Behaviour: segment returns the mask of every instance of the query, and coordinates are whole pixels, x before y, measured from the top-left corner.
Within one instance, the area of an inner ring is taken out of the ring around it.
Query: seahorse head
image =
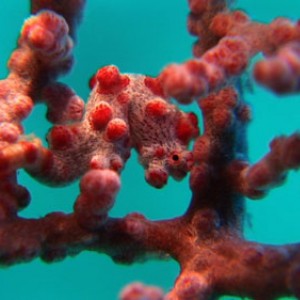
[[[149,148],[145,148],[142,150],[141,161],[145,168],[145,177],[147,182],[153,186],[157,188],[162,188],[167,182],[170,176],[176,180],[180,180],[184,178],[190,170],[193,164],[193,157],[192,152],[185,149],[181,145],[177,144],[173,145],[156,146]]]

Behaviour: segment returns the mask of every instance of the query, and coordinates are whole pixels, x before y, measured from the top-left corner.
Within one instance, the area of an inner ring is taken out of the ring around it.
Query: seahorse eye
[[[173,154],[172,158],[174,161],[178,161],[179,159],[179,155],[175,154]]]

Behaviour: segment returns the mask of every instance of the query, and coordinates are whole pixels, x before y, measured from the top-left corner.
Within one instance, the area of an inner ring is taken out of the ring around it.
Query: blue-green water
[[[84,21],[79,30],[76,52],[76,64],[71,74],[64,78],[85,100],[89,92],[87,82],[90,76],[98,67],[108,64],[115,64],[124,72],[132,72],[156,75],[166,63],[183,61],[191,57],[191,45],[193,40],[186,32],[186,17],[188,10],[186,0],[122,0],[88,0]],[[139,279],[146,283],[159,285],[167,290],[171,287],[178,273],[178,266],[172,262],[149,262],[145,264],[127,267],[116,265],[106,256],[85,252],[74,258],[68,258],[63,262],[47,265],[38,260],[28,264],[19,265],[0,271],[0,298],[6,300],[70,299],[75,300],[88,299],[115,300],[122,286]],[[286,185],[271,192],[269,197],[259,202],[247,201],[250,215],[249,222],[252,226],[246,227],[246,234],[249,239],[266,243],[279,244],[299,241],[300,179],[299,173],[292,172]],[[187,179],[180,183],[170,182],[166,188],[158,191],[144,183],[142,168],[138,165],[134,155],[122,176],[122,190],[112,211],[112,216],[122,216],[133,211],[138,211],[153,219],[168,218],[181,214],[187,207],[190,195]],[[269,141],[276,135],[292,133],[299,128],[300,98],[296,97],[279,98],[256,86],[254,94],[248,94],[246,98],[253,105],[254,119],[249,129],[250,156],[252,161],[256,161],[267,152]],[[51,189],[37,184],[25,174],[21,173],[21,182],[31,188],[33,203],[21,214],[30,217],[40,217],[51,211],[60,210],[70,212],[75,198],[78,193],[77,183],[67,188]],[[1,0],[6,3],[1,5],[0,16],[0,74],[3,78],[7,73],[5,66],[10,53],[15,46],[19,30],[23,21],[28,15],[28,1],[13,0],[7,1]],[[268,21],[279,15],[297,19],[297,11],[299,18],[300,4],[297,0],[240,0],[237,5],[246,9],[254,19]],[[26,123],[26,133],[34,132],[42,137],[49,126],[44,120],[44,107],[36,108],[30,119]]]

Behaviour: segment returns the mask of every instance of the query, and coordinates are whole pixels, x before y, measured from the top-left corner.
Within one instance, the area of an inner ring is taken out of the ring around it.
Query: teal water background
[[[109,0],[88,0],[83,22],[78,33],[78,43],[75,50],[76,63],[72,73],[62,79],[67,82],[86,100],[89,92],[87,84],[89,78],[99,67],[109,64],[116,64],[122,71],[155,75],[167,64],[173,62],[181,62],[191,57],[191,45],[194,39],[186,32],[186,17],[188,10],[186,0]],[[85,252],[77,256],[58,263],[48,265],[37,259],[30,263],[23,264],[0,270],[0,299],[7,300],[71,299],[75,300],[88,299],[115,300],[122,287],[130,282],[138,280],[163,287],[166,291],[170,289],[179,271],[178,265],[173,262],[148,262],[142,265],[122,266],[114,264],[108,256]],[[266,243],[279,244],[299,241],[300,181],[300,174],[292,171],[285,186],[272,191],[262,202],[247,201],[249,213],[246,229],[246,235],[249,239]],[[187,179],[180,183],[171,182],[162,190],[156,190],[147,185],[144,181],[142,168],[138,164],[134,154],[122,175],[122,188],[111,216],[123,216],[129,212],[138,211],[153,219],[169,218],[182,214],[188,205],[190,196]],[[247,94],[246,98],[253,107],[254,119],[249,128],[249,142],[250,158],[254,163],[268,151],[268,143],[274,136],[292,133],[299,129],[300,96],[278,98],[268,91],[255,86],[253,94]],[[78,193],[77,182],[69,187],[55,189],[41,186],[21,171],[21,183],[29,187],[32,194],[32,204],[21,213],[27,217],[40,217],[51,211],[71,212],[73,203]],[[2,1],[0,16],[0,74],[2,78],[7,75],[6,62],[10,53],[15,47],[17,37],[23,21],[28,15],[29,6],[27,1],[14,0]],[[276,16],[288,16],[296,20],[300,13],[300,0],[239,0],[236,7],[245,8],[255,20],[269,21]],[[44,119],[45,108],[39,105],[26,123],[26,133],[33,132],[42,138],[50,126]]]

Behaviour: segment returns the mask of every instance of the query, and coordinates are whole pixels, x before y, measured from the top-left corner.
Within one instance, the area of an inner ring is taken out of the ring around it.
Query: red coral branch
[[[264,191],[277,186],[283,184],[289,170],[293,169],[295,170],[300,168],[300,138],[299,134],[295,134],[288,137],[282,136],[273,140],[270,145],[271,150],[261,161],[251,166],[244,169],[241,176],[243,177],[243,188]]]
[[[9,61],[10,75],[0,82],[0,192],[0,264],[9,265],[31,260],[38,257],[49,263],[88,250],[107,254],[117,263],[127,264],[151,258],[164,258],[171,257],[179,262],[181,271],[173,289],[165,295],[160,289],[136,283],[124,289],[120,295],[122,300],[187,300],[214,299],[225,294],[262,299],[272,299],[285,295],[300,297],[300,244],[278,246],[264,245],[247,241],[243,237],[245,206],[244,196],[255,198],[264,197],[268,189],[283,182],[289,169],[298,169],[300,165],[300,137],[298,133],[273,140],[270,152],[253,166],[247,160],[246,128],[252,116],[249,106],[243,99],[240,78],[252,57],[261,51],[267,58],[255,65],[255,78],[278,93],[298,92],[299,88],[299,24],[278,18],[268,25],[252,22],[244,12],[229,10],[229,0],[190,0],[189,30],[199,38],[194,50],[196,58],[179,65],[170,65],[156,78],[141,75],[123,74],[113,65],[100,68],[90,82],[92,91],[84,113],[84,103],[71,88],[57,82],[58,76],[70,70],[73,61],[72,50],[76,26],[81,18],[84,0],[63,1],[39,0],[31,2],[31,10],[35,14],[25,21],[18,44]],[[163,188],[170,176],[179,181],[190,172],[191,204],[182,216],[171,220],[151,221],[138,213],[132,213],[123,218],[110,218],[109,214],[121,186],[120,175],[132,149],[136,150],[145,173],[146,182],[157,188]],[[80,178],[80,193],[74,204],[74,212],[70,214],[54,212],[40,219],[25,219],[18,216],[18,210],[29,204],[29,192],[17,184],[16,170],[24,167],[33,177],[50,185],[66,184]],[[21,124],[38,101],[44,101],[48,107],[47,117],[54,125],[48,135],[49,148],[44,147],[38,138],[25,136]],[[180,102],[188,103],[196,98],[203,117],[204,127],[200,135],[196,114],[181,111],[171,100],[175,96]],[[195,139],[193,150],[189,150],[188,144]]]
[[[76,28],[80,22],[82,18],[82,14],[84,6],[86,1],[84,0],[62,0],[58,1],[46,0],[31,0],[31,14],[35,14],[42,10],[50,10],[55,12],[63,17],[66,21],[69,27],[70,31],[70,35],[73,39],[75,38]]]
[[[300,31],[299,23],[293,23],[287,19],[279,18],[267,25],[251,21],[243,11],[228,11],[225,5],[225,1],[212,1],[190,1],[192,13],[189,19],[189,31],[200,38],[194,49],[196,58],[179,65],[171,65],[166,67],[160,75],[161,80],[167,94],[177,99],[183,103],[189,103],[195,98],[204,96],[208,93],[217,90],[230,83],[245,70],[251,58],[260,52],[267,54],[267,59],[257,63],[254,69],[254,74],[257,81],[265,85],[278,93],[291,93],[299,90],[299,53]],[[201,3],[200,8],[196,7]]]

